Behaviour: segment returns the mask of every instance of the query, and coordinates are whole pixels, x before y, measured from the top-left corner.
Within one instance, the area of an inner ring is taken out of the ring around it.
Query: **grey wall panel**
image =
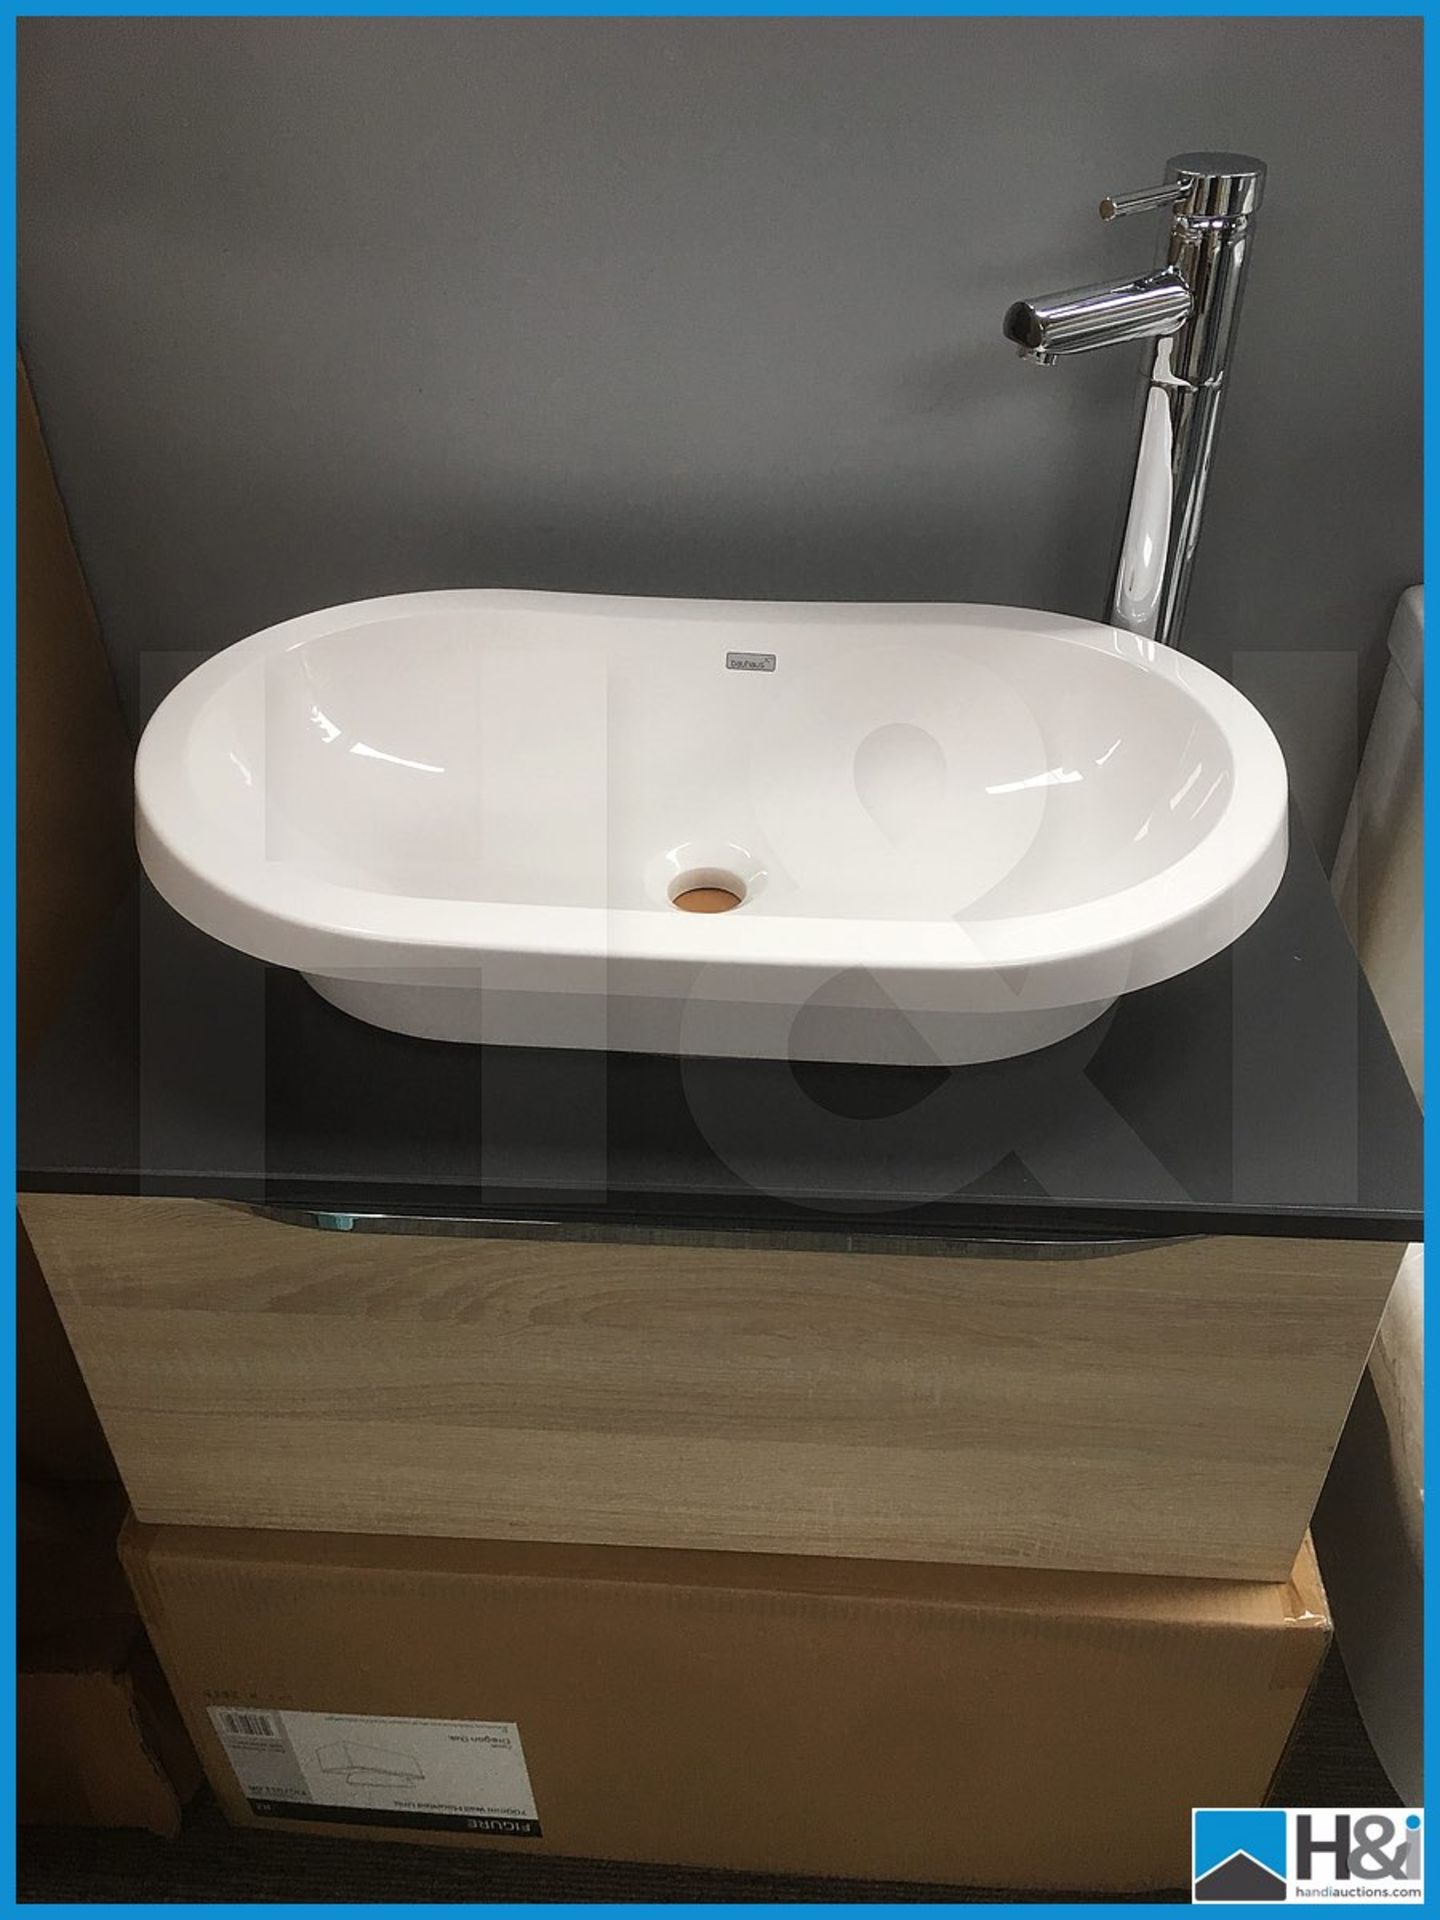
[[[1008,299],[1149,264],[1153,222],[1099,223],[1100,192],[1149,184],[1170,151],[1220,145],[1260,152],[1273,168],[1186,645],[1224,669],[1235,651],[1297,656],[1262,682],[1323,848],[1334,842],[1354,768],[1348,743],[1374,695],[1393,599],[1420,574],[1420,37],[1412,20],[31,20],[21,26],[21,331],[62,485],[132,716],[140,717],[143,652],[212,650],[266,623],[326,602],[424,586],[498,584],[731,596],[962,598],[1101,612],[1128,467],[1137,351],[1117,350],[1046,371],[1019,362],[998,335]],[[1354,654],[1361,712],[1340,714],[1335,652]]]

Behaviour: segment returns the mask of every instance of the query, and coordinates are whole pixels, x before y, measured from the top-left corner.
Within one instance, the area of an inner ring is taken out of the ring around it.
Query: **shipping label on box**
[[[542,1831],[517,1726],[513,1723],[354,1715],[211,1705],[208,1713],[241,1789],[256,1815],[312,1821],[407,1827],[536,1838]]]

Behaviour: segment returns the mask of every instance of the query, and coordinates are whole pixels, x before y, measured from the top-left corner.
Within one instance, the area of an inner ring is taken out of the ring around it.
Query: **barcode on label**
[[[275,1726],[270,1717],[262,1713],[227,1710],[219,1714],[222,1730],[231,1735],[271,1738],[278,1738]]]

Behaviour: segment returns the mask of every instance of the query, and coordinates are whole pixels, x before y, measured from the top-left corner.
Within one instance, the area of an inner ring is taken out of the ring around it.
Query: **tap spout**
[[[1105,219],[1157,210],[1167,215],[1159,268],[1136,279],[1073,289],[1016,302],[1006,311],[1002,330],[1028,361],[1044,365],[1110,345],[1146,341],[1141,430],[1125,531],[1106,615],[1112,623],[1158,644],[1176,643],[1197,545],[1254,226],[1266,185],[1266,165],[1252,156],[1226,152],[1191,152],[1172,157],[1162,186],[1107,196],[1100,208]]]
[[[1004,315],[1003,334],[1018,346],[1023,356],[1045,365],[1061,357],[1127,342],[1159,338],[1176,333],[1185,326],[1193,311],[1193,297],[1183,275],[1171,265],[1138,278],[1068,290],[1015,302]]]

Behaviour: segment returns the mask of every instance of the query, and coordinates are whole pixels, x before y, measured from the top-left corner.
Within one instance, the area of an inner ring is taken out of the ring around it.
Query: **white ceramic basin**
[[[138,839],[145,868],[161,893],[196,926],[250,955],[301,971],[334,1004],[375,1025],[442,1040],[825,1060],[959,1064],[1024,1053],[1076,1032],[1123,994],[1193,967],[1233,942],[1269,902],[1286,864],[1286,772],[1271,730],[1244,697],[1203,665],[1119,630],[1051,614],[971,606],[737,604],[472,591],[378,599],[301,617],[245,639],[206,662],[171,692],[146,729],[137,760]],[[673,897],[699,884],[728,888],[743,904],[722,913],[677,910]]]

